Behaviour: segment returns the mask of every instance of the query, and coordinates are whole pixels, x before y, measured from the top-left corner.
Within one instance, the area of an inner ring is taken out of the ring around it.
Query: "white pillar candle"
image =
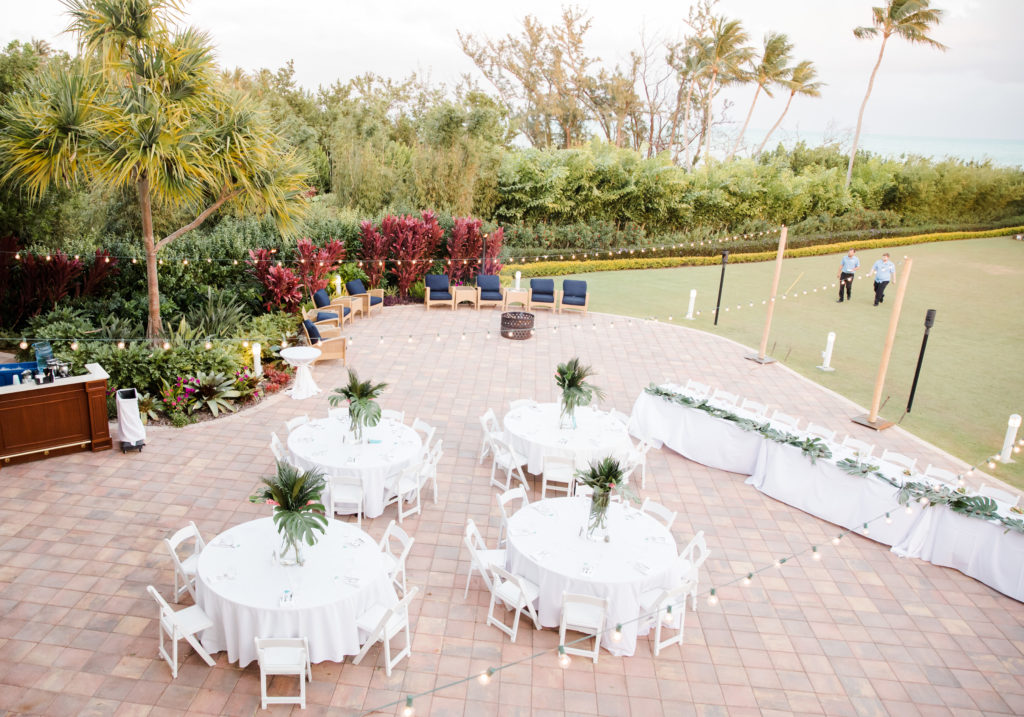
[[[515,288],[518,289],[520,288],[521,275],[521,271],[516,271],[515,274]]]
[[[342,284],[341,275],[336,275],[335,278],[335,286],[337,295],[342,295]]]
[[[258,376],[262,376],[261,353],[262,348],[260,343],[252,343],[252,349],[253,361],[254,375]]]

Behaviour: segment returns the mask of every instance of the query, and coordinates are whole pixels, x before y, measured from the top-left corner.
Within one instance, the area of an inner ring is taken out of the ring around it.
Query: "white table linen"
[[[627,429],[614,416],[594,409],[588,406],[579,408],[575,411],[576,428],[560,428],[560,405],[556,403],[539,403],[521,406],[508,412],[503,420],[507,440],[516,452],[527,458],[527,470],[535,475],[543,472],[544,455],[574,455],[577,465],[581,467],[593,461],[612,456],[622,461],[626,459],[633,448]]]
[[[813,463],[796,447],[762,439],[757,462],[753,473],[745,482],[771,497],[830,522],[861,533],[865,522],[871,521],[867,537],[887,545],[893,545],[904,539],[915,521],[915,516],[906,514],[905,507],[898,504],[898,489],[872,476],[862,477],[849,475],[835,464],[841,459],[853,456],[853,451],[832,445],[833,459],[818,459]],[[875,519],[887,512],[890,516],[892,523]]]
[[[280,355],[287,363],[297,369],[292,387],[287,390],[293,399],[299,400],[315,396],[321,392],[312,376],[310,365],[320,357],[321,351],[313,347],[300,346],[296,347],[289,347],[281,350]]]
[[[346,414],[343,419],[334,417],[314,420],[295,429],[288,436],[288,448],[296,464],[303,469],[317,468],[330,477],[360,478],[364,488],[363,514],[371,519],[383,513],[386,492],[402,471],[421,455],[422,442],[419,436],[411,427],[389,419],[381,419],[376,426],[363,428],[365,443],[345,442],[344,437],[350,432]]]
[[[543,627],[559,627],[561,615],[562,592],[570,592],[610,598],[607,626],[623,625],[622,640],[612,642],[610,630],[602,639],[602,647],[616,655],[631,655],[635,652],[641,594],[647,590],[671,588],[679,579],[676,543],[670,531],[649,515],[619,503],[611,503],[606,517],[610,542],[595,542],[585,537],[591,500],[584,498],[555,498],[532,503],[509,518],[507,569],[539,585],[538,614]]]
[[[959,514],[946,507],[938,505],[915,511],[917,518],[905,538],[891,549],[900,556],[919,558],[940,566],[952,567],[1019,601],[1024,602],[1024,534],[1013,531],[1007,532],[1004,526],[998,523]],[[1010,512],[1011,517],[1020,517]]]
[[[342,661],[346,655],[356,655],[367,636],[358,634],[356,618],[375,604],[395,605],[399,601],[386,570],[386,562],[376,542],[368,534],[345,522],[331,520],[315,546],[304,545],[305,564],[301,566],[282,566],[273,559],[273,552],[281,547],[281,539],[270,517],[238,525],[217,536],[203,551],[197,563],[197,601],[215,625],[202,633],[201,644],[211,653],[227,650],[229,662],[238,662],[242,668],[256,659],[254,637],[308,637],[311,662]],[[280,603],[285,589],[292,591],[291,603]]]

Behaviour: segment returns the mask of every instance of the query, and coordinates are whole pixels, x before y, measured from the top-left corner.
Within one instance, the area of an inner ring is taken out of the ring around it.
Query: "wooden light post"
[[[766,356],[766,351],[774,310],[788,233],[788,227],[783,226],[781,230],[774,272],[770,294],[767,306],[766,320],[758,353],[748,355],[744,358],[763,364],[772,363],[776,360]]]

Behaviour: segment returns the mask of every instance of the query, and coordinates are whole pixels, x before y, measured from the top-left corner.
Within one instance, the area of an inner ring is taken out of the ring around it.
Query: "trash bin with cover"
[[[126,388],[116,391],[116,404],[122,452],[125,453],[129,450],[141,451],[145,443],[145,431],[138,408],[138,396],[135,388]]]

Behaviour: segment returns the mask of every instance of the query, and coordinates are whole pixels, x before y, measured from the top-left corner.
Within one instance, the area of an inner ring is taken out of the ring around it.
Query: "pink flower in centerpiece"
[[[267,499],[265,504],[269,505],[278,506],[279,504],[275,501],[271,499]]]

